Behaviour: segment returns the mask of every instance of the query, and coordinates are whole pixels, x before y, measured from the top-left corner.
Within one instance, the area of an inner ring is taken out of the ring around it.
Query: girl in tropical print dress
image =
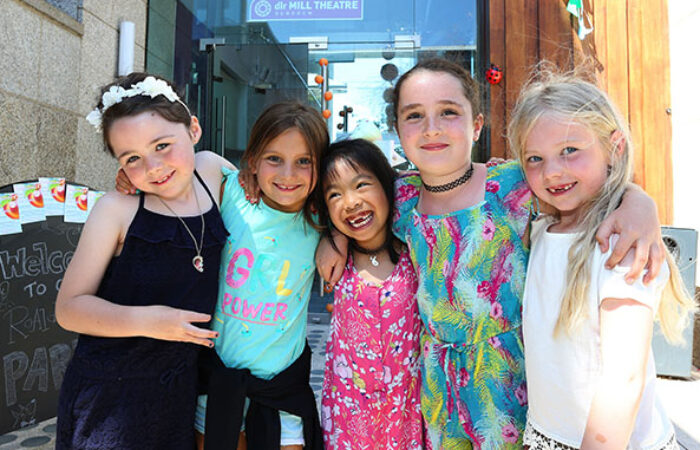
[[[394,89],[393,107],[396,129],[407,157],[420,170],[401,177],[396,184],[395,236],[406,242],[418,279],[417,302],[424,327],[421,338],[421,408],[426,427],[426,447],[430,449],[521,449],[527,404],[521,323],[521,302],[528,257],[528,227],[531,217],[531,195],[518,164],[510,163],[490,166],[471,162],[471,150],[484,126],[477,84],[463,67],[442,59],[423,60],[400,78]],[[628,277],[636,277],[644,266],[650,245],[653,263],[646,280],[657,274],[660,263],[658,221],[647,219],[655,217],[655,207],[645,194],[630,189],[621,207],[601,227],[599,234],[605,241],[613,228],[619,228],[621,236],[610,262],[614,264],[633,245],[637,247],[634,266]],[[335,281],[331,250],[317,252],[317,264],[326,280]]]
[[[321,223],[332,222],[334,228],[351,239],[352,251],[335,292],[334,309],[326,352],[326,362],[322,400],[322,419],[324,442],[327,449],[364,449],[415,450],[423,448],[422,423],[420,410],[419,343],[421,324],[415,299],[417,280],[406,247],[392,236],[390,212],[393,208],[393,186],[395,175],[381,151],[368,141],[358,139],[331,144],[328,156],[323,160],[320,173],[324,194],[326,209],[321,211]]]

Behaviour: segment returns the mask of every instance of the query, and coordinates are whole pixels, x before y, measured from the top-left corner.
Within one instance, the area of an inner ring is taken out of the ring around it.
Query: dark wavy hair
[[[176,123],[182,123],[189,130],[191,119],[190,111],[181,103],[177,101],[172,102],[162,95],[152,98],[147,95],[136,95],[132,97],[125,97],[119,102],[109,107],[102,115],[102,136],[105,150],[114,156],[114,152],[109,141],[109,132],[114,122],[122,118],[134,116],[147,111],[153,111],[166,120]],[[113,85],[129,90],[133,85],[142,81],[149,76],[164,81],[182,98],[175,85],[168,80],[156,75],[140,72],[134,72],[102,87],[100,93],[97,108],[103,110],[102,97]]]
[[[445,73],[451,75],[457,79],[461,84],[463,93],[471,106],[473,118],[480,114],[485,115],[481,105],[479,83],[471,76],[470,72],[458,64],[442,58],[431,58],[419,62],[412,68],[400,77],[392,91],[391,103],[392,109],[391,118],[395,130],[398,124],[398,109],[402,85],[409,78],[417,72],[422,70],[439,73]]]
[[[389,215],[385,224],[386,230],[385,241],[383,245],[389,252],[390,258],[395,265],[398,261],[399,255],[394,246],[395,238],[392,232],[392,220],[395,203],[394,194],[394,184],[396,177],[396,173],[391,167],[388,161],[380,149],[372,143],[363,139],[341,140],[330,145],[327,155],[322,159],[319,172],[319,183],[322,187],[337,177],[339,164],[346,164],[356,171],[366,171],[374,175],[379,182],[387,198]],[[317,196],[316,203],[319,207],[319,222],[325,227],[325,231],[328,236],[333,227],[325,201],[323,189],[319,189]]]

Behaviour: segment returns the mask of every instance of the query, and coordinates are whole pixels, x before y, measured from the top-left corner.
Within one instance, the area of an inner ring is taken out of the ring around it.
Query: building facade
[[[96,104],[98,88],[113,80],[116,75],[120,21],[132,21],[135,25],[134,69],[143,71],[145,59],[147,0],[5,0],[0,3],[0,186],[43,176],[57,176],[98,189],[108,189],[113,186],[117,165],[114,159],[102,150],[101,138],[83,118]]]
[[[656,199],[663,224],[700,229],[700,214],[694,206],[693,169],[698,161],[694,138],[698,115],[695,105],[699,92],[688,75],[699,62],[688,56],[693,34],[692,19],[700,13],[696,5],[662,1],[583,1],[583,25],[593,29],[583,40],[576,35],[581,21],[569,13],[565,0],[470,0],[466,1],[392,0],[380,2],[352,0],[4,0],[0,6],[0,186],[40,176],[58,176],[99,189],[110,189],[117,163],[103,151],[99,137],[83,119],[95,104],[98,87],[116,78],[119,47],[119,24],[125,20],[135,23],[133,70],[147,70],[170,78],[184,88],[184,95],[206,130],[198,149],[209,148],[237,162],[253,122],[265,106],[281,99],[294,98],[322,107],[321,91],[314,79],[320,72],[319,59],[328,58],[328,86],[331,92],[329,128],[335,137],[362,124],[375,125],[390,150],[399,144],[388,120],[387,99],[398,76],[423,57],[444,56],[460,62],[482,81],[491,62],[503,69],[503,80],[497,85],[483,84],[491,126],[476,150],[476,159],[508,155],[503,135],[510,110],[534,63],[548,58],[568,70],[585,60],[594,62],[600,82],[613,97],[629,121],[637,148],[635,180]]]

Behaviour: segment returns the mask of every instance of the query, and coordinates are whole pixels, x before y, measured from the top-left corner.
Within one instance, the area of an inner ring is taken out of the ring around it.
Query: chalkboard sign
[[[62,216],[48,216],[45,220],[23,224],[21,233],[0,235],[0,356],[2,360],[2,372],[0,414],[0,434],[22,428],[55,416],[60,386],[77,341],[77,335],[63,330],[55,321],[55,300],[64,273],[74,253],[82,229],[83,223],[65,223]]]

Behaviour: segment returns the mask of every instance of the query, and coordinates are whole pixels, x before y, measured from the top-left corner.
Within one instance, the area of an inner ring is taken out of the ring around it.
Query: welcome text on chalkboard
[[[2,360],[0,390],[0,434],[28,426],[55,416],[58,396],[65,371],[77,342],[77,335],[63,330],[55,321],[55,300],[64,273],[73,255],[82,227],[81,223],[65,223],[62,216],[51,216],[42,221],[22,225],[22,233],[0,235],[0,356]]]

